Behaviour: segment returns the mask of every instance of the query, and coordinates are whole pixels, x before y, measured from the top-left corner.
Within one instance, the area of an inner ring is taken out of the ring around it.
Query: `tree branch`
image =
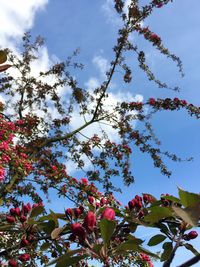
[[[178,266],[179,267],[187,267],[191,266],[195,264],[199,261],[200,261],[200,254],[197,255],[186,262]]]

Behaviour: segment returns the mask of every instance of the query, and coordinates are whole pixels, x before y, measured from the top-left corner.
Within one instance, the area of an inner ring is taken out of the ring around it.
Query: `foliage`
[[[0,71],[2,76],[0,82],[0,91],[7,100],[5,104],[0,103],[0,183],[0,201],[2,206],[0,232],[0,255],[2,259],[1,266],[37,266],[38,262],[46,266],[88,266],[91,260],[99,261],[103,266],[153,266],[152,260],[160,260],[165,267],[170,266],[178,247],[184,247],[195,255],[193,261],[200,260],[200,255],[189,242],[197,237],[197,232],[190,229],[199,225],[200,203],[200,195],[179,189],[179,198],[169,195],[161,195],[160,200],[145,192],[142,197],[137,195],[124,206],[114,198],[114,191],[121,190],[114,185],[114,177],[121,177],[125,185],[129,185],[135,180],[129,166],[133,145],[138,146],[142,153],[149,154],[155,167],[159,168],[162,174],[169,176],[171,175],[162,157],[167,157],[175,161],[182,161],[175,155],[161,150],[149,120],[156,112],[186,110],[189,115],[199,119],[200,109],[184,100],[178,98],[170,99],[151,98],[144,102],[120,102],[108,109],[103,102],[110,97],[108,91],[116,69],[121,69],[124,74],[123,81],[130,84],[132,77],[131,69],[126,63],[125,55],[131,52],[136,55],[139,67],[145,72],[149,80],[154,82],[161,88],[169,87],[157,79],[146,64],[144,52],[130,42],[129,35],[134,32],[141,35],[163,54],[176,63],[182,76],[182,65],[180,59],[171,53],[164,46],[160,37],[154,33],[147,27],[142,27],[142,22],[157,8],[163,7],[171,1],[167,0],[154,0],[142,8],[137,0],[131,0],[128,15],[124,12],[122,0],[114,0],[114,6],[123,24],[118,34],[118,38],[113,50],[114,56],[104,82],[92,92],[80,87],[72,72],[80,70],[83,66],[74,61],[77,51],[65,61],[54,65],[47,71],[41,72],[37,78],[31,74],[31,64],[35,61],[43,43],[42,37],[38,37],[32,44],[30,35],[26,33],[23,38],[23,53],[18,57],[7,49],[0,51]],[[43,193],[48,194],[53,188],[58,195],[70,200],[72,207],[66,207],[65,213],[57,213],[44,207],[42,201]],[[91,138],[80,139],[83,129],[102,123],[106,123],[115,129],[120,138],[120,143],[113,143],[106,132],[102,131],[101,136],[95,135]],[[77,168],[84,171],[83,155],[89,159],[94,168],[85,172],[86,178],[78,180],[68,175],[63,162],[70,159],[76,164]],[[162,252],[155,254],[148,250],[141,239],[136,236],[138,226],[156,228],[159,232],[148,241],[149,248],[162,243]],[[77,112],[84,122],[75,129],[71,126],[74,112]],[[18,78],[5,73],[8,68],[18,70]],[[60,97],[59,90],[67,88],[68,99]],[[32,203],[24,204],[24,196],[28,196]],[[134,126],[135,121],[141,124],[140,130],[136,130]],[[99,192],[99,184],[103,186],[104,193]],[[177,91],[179,88],[169,88]]]

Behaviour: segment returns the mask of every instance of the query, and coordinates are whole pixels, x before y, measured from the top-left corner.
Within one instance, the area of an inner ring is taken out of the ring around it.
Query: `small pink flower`
[[[80,183],[86,185],[88,185],[88,179],[86,178],[81,178]]]

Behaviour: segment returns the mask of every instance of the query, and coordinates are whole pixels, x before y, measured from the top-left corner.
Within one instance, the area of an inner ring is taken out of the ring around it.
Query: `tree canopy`
[[[128,187],[135,181],[131,166],[132,148],[137,147],[142,153],[146,153],[151,159],[154,166],[159,169],[162,175],[170,177],[171,173],[166,162],[166,158],[179,163],[182,159],[169,151],[163,151],[151,124],[152,117],[160,111],[175,112],[183,109],[191,119],[200,119],[200,108],[184,99],[167,97],[163,98],[153,96],[145,101],[120,101],[113,104],[110,100],[111,96],[109,91],[114,75],[120,74],[125,84],[132,84],[132,70],[127,61],[129,54],[134,54],[139,67],[156,86],[179,92],[179,87],[172,88],[158,79],[147,64],[146,55],[139,43],[135,44],[129,36],[134,33],[142,37],[163,55],[176,64],[181,76],[183,76],[182,61],[164,46],[161,38],[148,27],[143,25],[144,20],[156,9],[164,8],[173,1],[167,0],[154,0],[143,6],[136,0],[132,0],[126,13],[123,0],[114,0],[113,6],[121,21],[121,25],[116,42],[113,48],[113,56],[103,82],[93,90],[82,88],[74,73],[83,69],[83,65],[76,61],[78,49],[64,61],[52,65],[48,70],[41,71],[37,77],[31,72],[32,64],[36,59],[44,42],[40,36],[33,41],[29,32],[23,35],[23,49],[20,55],[16,55],[7,48],[0,50],[0,93],[5,101],[0,103],[0,201],[1,205],[0,246],[1,266],[49,266],[53,264],[57,267],[72,266],[91,266],[97,262],[103,266],[137,266],[152,267],[154,261],[162,261],[164,267],[170,266],[178,249],[183,247],[195,255],[189,262],[179,266],[191,266],[200,260],[200,253],[189,243],[199,235],[193,228],[199,226],[200,202],[200,195],[178,188],[178,198],[169,194],[164,194],[157,198],[146,192],[142,196],[137,195],[131,199],[127,199],[127,205],[123,205],[115,198],[115,192],[123,193],[118,184],[119,179]],[[42,202],[45,195],[51,198],[51,192],[58,198],[66,199],[69,204],[63,214],[52,210]],[[158,229],[158,233],[150,238],[146,244],[137,234],[138,227]],[[72,177],[67,171],[65,164],[69,160],[83,173],[82,178]],[[109,125],[119,137],[116,143],[100,125]],[[102,131],[92,136],[87,136],[83,133],[84,129],[98,126]],[[162,251],[158,253],[151,251],[151,247],[162,243]],[[72,124],[74,113],[79,116],[78,127]],[[85,157],[90,162],[91,168],[85,170]],[[59,92],[66,91],[65,97]],[[15,69],[14,75],[8,72]]]

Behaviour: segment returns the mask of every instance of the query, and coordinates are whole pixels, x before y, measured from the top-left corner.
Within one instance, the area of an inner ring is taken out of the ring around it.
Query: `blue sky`
[[[76,48],[80,48],[80,54],[78,58],[85,66],[84,70],[76,74],[81,85],[87,87],[93,82],[101,82],[104,78],[103,73],[113,56],[112,49],[116,39],[119,21],[113,12],[109,0],[100,0],[96,1],[86,0],[57,0],[33,0],[29,1],[19,0],[17,6],[15,0],[7,2],[0,0],[0,17],[3,21],[0,25],[0,37],[2,41],[1,46],[11,47],[18,52],[20,48],[20,38],[25,30],[30,30],[33,36],[42,35],[46,42],[46,47],[41,53],[41,65],[46,67],[51,61],[57,59],[64,60]],[[180,94],[164,89],[159,89],[154,83],[150,83],[142,72],[136,66],[135,58],[130,55],[127,60],[133,68],[133,83],[122,87],[121,77],[115,75],[112,88],[113,98],[118,97],[121,92],[125,98],[128,93],[133,95],[140,94],[145,100],[151,97],[178,97],[186,100],[196,105],[200,105],[200,53],[199,49],[200,35],[200,18],[199,14],[200,4],[199,0],[175,0],[163,9],[158,9],[145,21],[145,25],[161,36],[166,47],[182,59],[185,73],[185,77],[181,78],[173,62],[161,56],[153,47],[136,36],[132,37],[148,55],[148,62],[157,77],[171,86],[179,85],[181,89]],[[155,131],[162,144],[162,149],[167,150],[184,158],[194,156],[194,162],[173,163],[167,160],[167,165],[173,172],[170,179],[161,175],[158,169],[154,168],[151,159],[146,155],[139,153],[137,149],[133,149],[132,164],[136,181],[134,185],[123,189],[127,193],[118,196],[124,204],[135,195],[146,191],[158,197],[162,193],[177,194],[177,185],[189,191],[199,192],[200,156],[199,150],[200,144],[200,126],[199,121],[189,117],[186,113],[182,112],[159,112],[152,120]],[[187,258],[193,256],[185,252],[180,252],[173,266]],[[140,232],[141,236],[149,234],[149,230]],[[59,206],[63,209],[65,205],[61,202]],[[160,266],[157,262],[154,266]],[[55,206],[55,201],[51,206]],[[144,3],[149,1],[140,1]]]

